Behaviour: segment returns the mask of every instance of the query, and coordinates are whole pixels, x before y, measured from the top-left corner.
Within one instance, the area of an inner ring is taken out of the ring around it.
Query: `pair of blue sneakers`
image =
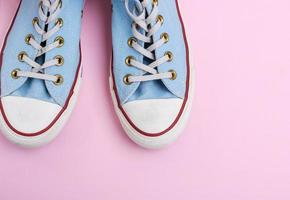
[[[126,133],[136,143],[146,148],[160,148],[174,141],[182,131],[189,114],[192,96],[191,85],[192,72],[190,68],[188,46],[177,0],[112,0],[112,24],[113,50],[110,81],[110,87],[115,110]],[[46,144],[56,137],[70,116],[77,100],[81,81],[81,57],[80,36],[84,0],[22,0],[6,38],[0,55],[1,77],[0,124],[1,132],[11,141],[24,147],[35,147]]]

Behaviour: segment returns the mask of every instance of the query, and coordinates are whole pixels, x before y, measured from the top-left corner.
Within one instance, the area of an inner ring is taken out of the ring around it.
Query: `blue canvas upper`
[[[158,41],[163,33],[168,33],[170,41],[159,48],[155,50],[156,58],[162,57],[166,51],[170,51],[173,53],[174,57],[172,61],[163,64],[157,67],[158,72],[167,72],[172,69],[177,72],[177,78],[174,80],[166,79],[144,82],[135,82],[129,85],[124,84],[123,79],[127,74],[138,75],[142,75],[142,71],[134,67],[128,67],[125,63],[126,56],[132,56],[137,60],[146,64],[147,60],[139,53],[134,49],[128,46],[127,42],[130,37],[132,37],[132,20],[129,16],[126,11],[124,0],[113,0],[112,3],[113,8],[112,23],[113,45],[113,71],[115,82],[120,100],[122,104],[136,100],[149,99],[184,98],[186,87],[187,67],[186,50],[181,22],[178,13],[176,2],[176,0],[160,0],[158,3],[159,14],[163,16],[164,22],[160,29],[153,37],[154,42]],[[134,8],[136,0],[130,0],[130,7]],[[144,46],[144,43],[139,42],[139,44]],[[148,9],[150,12],[150,4]]]
[[[37,50],[25,43],[25,39],[28,34],[32,34],[37,42],[41,42],[41,35],[36,32],[32,24],[32,20],[38,16],[39,0],[22,0],[15,20],[7,39],[5,48],[3,52],[3,57],[1,69],[1,97],[12,95],[38,99],[54,103],[59,105],[64,106],[74,82],[79,64],[80,60],[80,45],[79,47],[80,37],[81,23],[83,4],[84,4],[83,0],[62,0],[62,4],[61,11],[58,17],[63,19],[64,24],[56,34],[47,41],[47,45],[53,43],[55,38],[59,36],[64,37],[64,44],[61,48],[56,48],[46,54],[41,59],[37,59],[37,62],[42,63],[53,58],[58,55],[61,55],[64,59],[64,66],[54,66],[44,69],[44,74],[54,75],[58,74],[64,76],[64,81],[62,85],[57,86],[50,81],[46,81],[22,77],[14,80],[11,76],[11,72],[17,68],[23,71],[31,71],[31,66],[18,60],[18,53],[25,51],[31,59],[36,60]],[[54,25],[54,23],[50,23],[48,29],[51,29]],[[44,28],[44,23],[40,22],[40,26]]]

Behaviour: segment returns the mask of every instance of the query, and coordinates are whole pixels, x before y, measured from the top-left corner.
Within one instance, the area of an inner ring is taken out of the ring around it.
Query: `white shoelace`
[[[55,0],[53,3],[49,0],[40,0],[39,5],[39,12],[38,10],[39,17],[34,18],[33,25],[37,33],[41,35],[42,39],[40,43],[45,42],[57,32],[58,32],[63,24],[62,19],[58,18],[59,13],[62,6],[62,0]],[[43,73],[43,69],[54,66],[59,66],[63,64],[63,57],[59,56],[54,57],[54,59],[47,61],[41,65],[36,62],[28,56],[24,51],[19,54],[19,60],[26,63],[32,67],[32,71],[23,71],[17,70],[16,77],[25,77],[34,78],[38,79],[51,81],[55,83],[59,82],[61,77],[58,75],[50,75]],[[38,51],[36,58],[52,50],[61,46],[64,38],[57,38],[53,43],[49,44],[44,47],[34,39],[33,35],[27,35],[26,42]],[[39,19],[47,25],[53,22],[56,25],[48,31],[43,30],[39,24]],[[48,17],[45,12],[44,14],[44,10],[47,10],[50,14]]]
[[[155,80],[166,79],[164,78],[175,79],[176,77],[176,72],[172,70],[164,73],[159,73],[156,68],[160,65],[171,61],[173,56],[171,52],[167,52],[160,58],[156,58],[154,51],[160,47],[164,44],[168,42],[169,37],[167,33],[163,34],[157,42],[153,42],[152,36],[159,30],[163,23],[163,17],[159,14],[158,7],[158,3],[153,3],[153,7],[150,13],[147,13],[146,7],[148,3],[152,3],[152,0],[143,0],[141,3],[140,0],[135,0],[135,7],[132,13],[129,8],[129,4],[130,0],[125,0],[125,5],[128,15],[132,18],[133,22],[132,27],[132,32],[134,37],[130,38],[128,42],[131,47],[144,56],[153,61],[148,65],[146,65],[141,62],[137,61],[134,57],[128,56],[126,60],[127,65],[135,67],[143,71],[143,74],[140,76],[128,75],[124,78],[124,82],[128,84],[135,82],[141,82]],[[144,47],[138,44],[138,41],[151,44],[148,48],[144,48]],[[141,31],[146,32],[142,35]]]

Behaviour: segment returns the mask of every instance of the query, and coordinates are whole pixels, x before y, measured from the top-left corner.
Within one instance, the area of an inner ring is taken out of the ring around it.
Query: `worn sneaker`
[[[7,138],[13,142],[23,146],[32,147],[39,146],[52,140],[58,134],[70,115],[76,102],[81,80],[81,69],[80,35],[83,4],[83,0],[22,0],[5,41],[0,57],[1,75],[1,93],[0,106],[1,114],[0,119],[1,127],[1,131]]]
[[[189,63],[189,55],[187,42],[177,0],[113,0],[112,5],[113,9],[112,20],[113,46],[113,53],[111,75],[110,80],[112,96],[116,112],[125,131],[131,139],[140,145],[146,148],[160,148],[174,141],[182,131],[189,114],[192,94],[191,91],[191,71]]]

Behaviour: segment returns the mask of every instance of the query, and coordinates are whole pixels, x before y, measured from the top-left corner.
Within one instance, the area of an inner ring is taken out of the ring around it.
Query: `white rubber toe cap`
[[[5,112],[6,119],[13,128],[22,133],[29,134],[33,134],[42,131],[48,127],[57,116],[62,109],[59,105],[39,100],[29,98],[12,96],[10,96],[1,98],[4,114]]]
[[[135,126],[143,132],[154,135],[164,131],[170,127],[174,122],[178,115],[181,109],[183,103],[183,99],[156,99],[152,100],[142,100],[134,101],[124,104],[123,108],[127,115]]]

